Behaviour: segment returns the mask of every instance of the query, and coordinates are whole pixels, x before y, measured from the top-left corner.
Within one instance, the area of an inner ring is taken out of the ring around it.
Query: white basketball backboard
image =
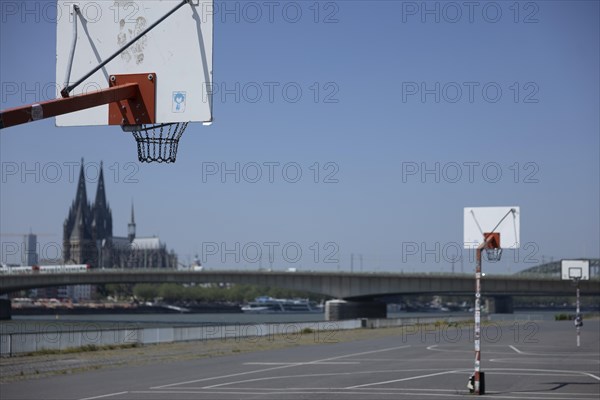
[[[589,280],[589,260],[561,260],[561,276],[562,280],[571,280],[575,279],[584,280]]]
[[[504,249],[515,249],[520,247],[520,207],[466,207],[464,210],[464,249],[476,249],[480,244],[484,242],[484,234],[495,232],[500,234],[500,246]]]
[[[111,75],[156,73],[156,123],[162,123],[194,121],[207,123],[212,121],[212,99],[210,94],[212,86],[213,14],[213,0],[190,0],[143,37],[75,88],[71,94],[75,95],[108,88]],[[69,80],[71,84],[83,77],[95,67],[122,47],[138,34],[182,3],[182,0],[111,1],[67,0],[58,0],[56,82],[62,89],[67,75],[75,28],[72,21],[76,20],[76,42]],[[61,126],[108,125],[108,104],[56,117],[56,125]],[[75,13],[73,5],[79,6],[79,12]]]

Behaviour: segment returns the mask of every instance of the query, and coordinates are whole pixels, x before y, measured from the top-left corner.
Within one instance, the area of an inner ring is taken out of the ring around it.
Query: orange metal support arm
[[[140,96],[140,89],[138,83],[129,83],[89,93],[66,98],[52,100],[14,108],[5,110],[0,112],[0,129],[38,120],[65,114],[119,101],[127,99],[131,99]]]

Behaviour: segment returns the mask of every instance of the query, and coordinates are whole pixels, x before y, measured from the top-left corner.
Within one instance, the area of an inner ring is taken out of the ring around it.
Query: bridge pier
[[[489,314],[497,313],[498,314],[511,314],[514,312],[513,301],[513,296],[494,296],[485,300],[487,308]]]
[[[10,320],[11,318],[11,304],[10,299],[6,298],[1,298],[0,296],[0,320]]]
[[[325,308],[325,320],[330,321],[363,318],[387,318],[387,303],[368,301],[356,301],[336,300],[326,301]]]

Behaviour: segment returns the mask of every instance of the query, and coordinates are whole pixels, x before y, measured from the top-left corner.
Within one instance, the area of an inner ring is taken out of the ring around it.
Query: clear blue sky
[[[350,254],[355,253],[355,271],[362,253],[364,270],[450,271],[450,259],[462,241],[463,206],[521,206],[521,252],[507,251],[500,263],[483,267],[494,273],[513,272],[553,258],[599,257],[600,249],[599,1],[575,1],[493,2],[477,2],[472,10],[458,2],[345,1],[319,2],[277,2],[272,21],[263,5],[260,19],[241,2],[216,2],[236,12],[215,15],[214,79],[217,86],[231,88],[240,83],[239,99],[215,94],[213,126],[191,125],[182,138],[176,165],[138,164],[134,139],[115,127],[56,128],[52,119],[3,130],[0,136],[2,170],[0,216],[3,261],[18,262],[17,256],[8,254],[6,245],[22,239],[9,234],[36,231],[42,244],[62,241],[62,225],[77,189],[68,169],[83,157],[89,164],[88,199],[95,197],[95,165],[103,161],[115,235],[125,235],[131,205],[134,201],[139,236],[157,235],[187,263],[197,252],[209,267],[222,267],[221,256],[226,256],[227,267],[255,268],[256,242],[264,253],[262,267],[268,266],[269,242],[274,242],[275,268],[350,269]],[[1,2],[16,5],[17,14],[2,12],[0,31],[1,109],[48,99],[44,89],[55,80],[55,23],[46,2],[26,2],[40,13],[26,14],[21,2]],[[232,175],[206,175],[213,167],[233,169],[240,163],[240,182]],[[239,263],[222,248],[234,249],[239,245]],[[267,82],[277,82],[272,101],[268,97]],[[303,95],[294,103],[290,98],[299,86]],[[34,173],[20,176],[25,169],[39,169],[39,181]],[[252,184],[258,163],[263,176]],[[464,272],[473,270],[473,262],[463,261]],[[421,13],[438,5],[439,15]],[[255,87],[263,87],[262,97],[255,101]],[[292,184],[298,166],[303,173],[298,182]],[[302,258],[296,263],[295,250],[302,249]],[[269,179],[269,165],[274,166],[273,183]],[[292,24],[296,9],[303,15]],[[288,164],[287,175],[282,177],[282,166]],[[422,175],[423,169],[440,171]]]

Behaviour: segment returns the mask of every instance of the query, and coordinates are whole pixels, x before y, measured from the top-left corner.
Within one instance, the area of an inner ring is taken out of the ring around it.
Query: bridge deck
[[[78,273],[64,273],[17,275],[3,275],[0,281],[0,294],[21,290],[52,286],[87,284],[130,283],[230,283],[277,287],[296,290],[303,290],[338,298],[368,298],[385,295],[400,294],[465,294],[469,295],[474,293],[474,277],[469,275],[416,274],[367,273],[297,272],[232,271],[228,270],[191,272],[187,271],[155,270],[103,270]],[[575,289],[570,281],[563,281],[557,278],[540,278],[517,275],[509,276],[486,276],[481,284],[484,295],[574,295]],[[580,282],[581,295],[600,295],[600,280]]]

